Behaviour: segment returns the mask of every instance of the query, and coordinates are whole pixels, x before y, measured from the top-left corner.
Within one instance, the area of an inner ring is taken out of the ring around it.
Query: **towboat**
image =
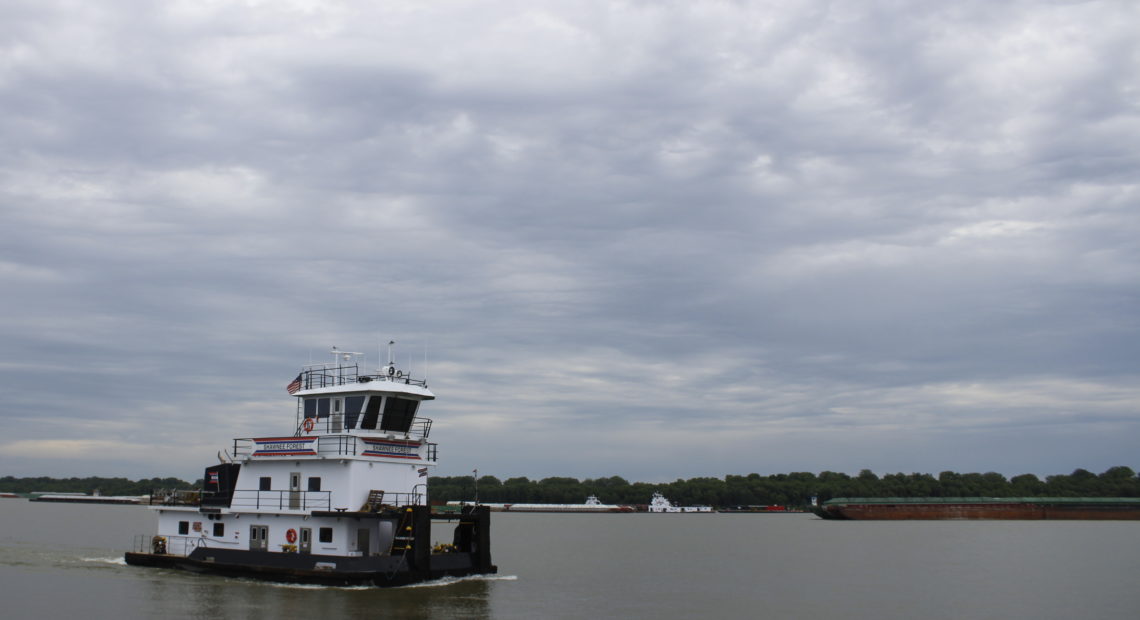
[[[666,498],[659,492],[655,492],[648,507],[648,512],[655,513],[713,513],[711,506],[676,506]]]
[[[428,503],[428,474],[437,463],[438,444],[428,441],[433,420],[419,416],[421,405],[436,398],[423,379],[414,379],[390,361],[373,373],[361,372],[362,354],[332,348],[333,362],[305,366],[285,389],[297,401],[287,432],[233,440],[232,448],[219,452],[219,464],[206,467],[202,490],[153,497],[150,508],[158,514],[157,534],[136,536],[135,549],[124,556],[127,564],[289,582],[340,585],[398,586],[442,578],[497,573],[491,559],[489,512],[485,506],[473,505],[456,512],[434,512]]]

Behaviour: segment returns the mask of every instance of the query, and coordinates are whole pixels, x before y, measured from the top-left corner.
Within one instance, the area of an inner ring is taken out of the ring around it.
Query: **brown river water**
[[[38,503],[0,498],[0,614],[8,619],[201,618],[205,619],[290,618],[510,619],[553,618],[799,618],[855,620],[893,618],[948,619],[1074,619],[1140,617],[1140,522],[980,521],[832,522],[801,514],[494,514],[492,524],[492,549],[499,575],[395,589],[339,588],[286,585],[126,566],[121,559],[136,534],[152,534],[155,519],[145,507]]]

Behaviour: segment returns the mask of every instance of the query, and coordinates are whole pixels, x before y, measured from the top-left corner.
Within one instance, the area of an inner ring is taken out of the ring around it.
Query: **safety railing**
[[[331,491],[257,490],[235,490],[230,504],[231,508],[286,510],[330,510],[331,502]]]
[[[357,441],[356,437],[347,435],[333,435],[319,437],[317,444],[317,454],[324,456],[335,456],[356,455],[358,452]]]
[[[187,506],[196,506],[201,504],[202,500],[202,492],[196,489],[190,490],[182,490],[156,489],[150,493],[150,505]]]
[[[361,455],[372,449],[377,441],[389,441],[408,446],[413,453],[421,455],[425,460],[435,461],[436,448],[434,443],[423,444],[398,438],[388,439],[384,434],[364,434],[318,435],[314,436],[271,438],[240,438],[234,440],[232,453],[234,458],[240,460],[251,458],[280,457],[292,458],[309,456],[330,457]],[[426,454],[419,449],[420,444],[428,446]],[[429,426],[431,420],[424,419]]]
[[[427,438],[430,434],[431,428],[433,423],[432,419],[418,416],[413,419],[406,432],[377,429],[366,429],[358,427],[364,414],[348,414],[335,412],[324,417],[315,417],[301,418],[294,432],[294,437],[312,437],[312,433],[339,434],[356,434],[365,435],[394,433],[409,437]]]
[[[338,386],[355,383],[368,383],[374,381],[387,381],[422,387],[426,387],[426,381],[412,378],[401,371],[391,368],[390,374],[374,373],[360,373],[358,364],[318,364],[304,367],[301,374],[301,389],[305,390],[318,388]]]
[[[207,540],[199,536],[167,535],[135,535],[132,544],[133,551],[140,553],[148,553],[169,555],[188,556],[195,548],[207,546]]]

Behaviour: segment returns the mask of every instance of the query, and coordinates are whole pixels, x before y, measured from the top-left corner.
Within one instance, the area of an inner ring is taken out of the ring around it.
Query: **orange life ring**
[[[314,429],[315,425],[313,418],[306,418],[303,423],[302,426],[305,432],[310,432]]]
[[[286,533],[287,542],[291,544],[296,542],[297,538],[297,533],[295,529],[289,529]]]

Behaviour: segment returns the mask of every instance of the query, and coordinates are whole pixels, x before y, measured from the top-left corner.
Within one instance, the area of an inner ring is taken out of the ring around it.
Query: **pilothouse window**
[[[362,429],[375,430],[379,416],[382,397],[378,395],[370,395],[368,399],[365,412],[360,426]]]
[[[393,397],[387,397],[385,405],[380,429],[404,433],[408,432],[414,419],[418,401]]]
[[[345,429],[352,429],[356,428],[358,419],[363,407],[365,397],[361,396],[350,396],[345,398]]]

